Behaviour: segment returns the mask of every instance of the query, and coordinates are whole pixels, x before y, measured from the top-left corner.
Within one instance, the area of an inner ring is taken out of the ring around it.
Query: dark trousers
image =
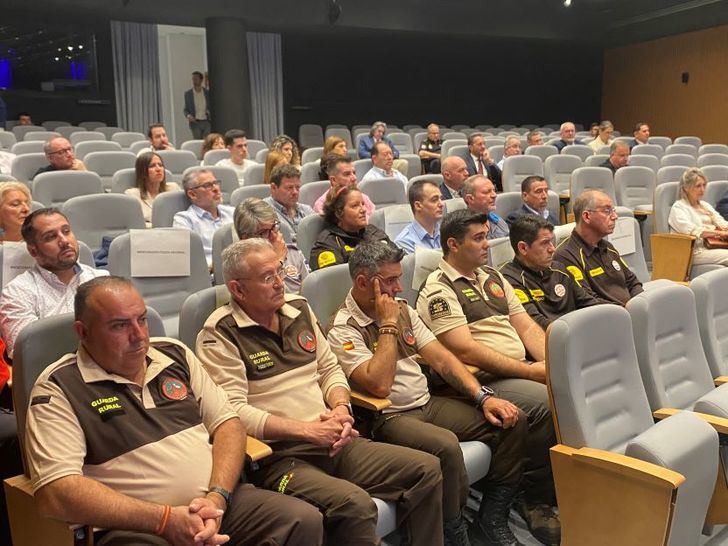
[[[423,406],[407,411],[380,415],[374,425],[374,439],[428,452],[438,457],[443,476],[443,514],[445,521],[456,519],[467,500],[469,485],[462,452],[459,445],[459,441],[482,441],[492,448],[492,460],[486,479],[487,484],[517,487],[522,477],[525,445],[528,425],[526,415],[521,413],[515,427],[508,429],[495,427],[485,420],[483,413],[472,405],[456,399],[434,396]]]
[[[439,546],[443,544],[442,491],[442,477],[438,459],[429,454],[398,446],[374,442],[359,438],[354,440],[333,458],[328,456],[326,451],[301,442],[277,442],[273,447],[273,454],[263,460],[260,468],[249,475],[253,482],[261,486],[303,499],[317,507],[323,513],[326,538],[326,544],[354,546],[380,544],[376,534],[377,508],[370,496],[397,503],[397,525],[403,525],[406,544]]]
[[[189,126],[192,133],[194,139],[203,139],[210,134],[211,130],[211,124],[209,120],[197,120],[189,122]]]

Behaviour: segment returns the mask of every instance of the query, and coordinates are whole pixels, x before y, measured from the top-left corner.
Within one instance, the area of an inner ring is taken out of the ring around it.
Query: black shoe
[[[561,537],[561,529],[559,519],[555,512],[553,507],[547,504],[529,504],[521,497],[514,502],[514,507],[519,514],[525,521],[531,534],[541,543],[548,546],[559,546]]]
[[[471,546],[471,543],[468,537],[468,524],[462,516],[458,516],[457,518],[444,522],[444,546]]]
[[[525,546],[515,537],[508,524],[508,518],[511,506],[517,490],[513,488],[498,486],[488,486],[485,490],[479,511],[478,518],[474,521],[470,531],[471,542],[476,545],[491,546]]]

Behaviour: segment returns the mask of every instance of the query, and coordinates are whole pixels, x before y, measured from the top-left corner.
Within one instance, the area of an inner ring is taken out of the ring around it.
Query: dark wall
[[[84,121],[102,121],[110,125],[116,125],[115,93],[110,28],[109,21],[105,19],[77,16],[71,20],[60,20],[65,24],[95,34],[97,63],[98,85],[98,92],[54,93],[50,92],[17,90],[0,90],[0,94],[8,105],[8,120],[16,119],[17,113],[21,111],[27,111],[31,113],[33,121],[37,124],[47,120],[63,120],[74,124]],[[33,14],[9,11],[3,14],[4,20],[10,22],[30,17],[40,27],[45,24],[52,25],[54,21],[45,21],[37,12]],[[105,104],[79,104],[79,100],[103,101]]]
[[[443,124],[559,123],[567,118],[585,124],[599,118],[600,109],[602,62],[602,48],[541,41],[480,39],[454,36],[428,36],[412,33],[372,32],[367,35],[331,32],[324,34],[283,34],[284,103],[286,131],[295,136],[301,123],[321,123],[367,124],[379,119],[398,125],[436,121]]]

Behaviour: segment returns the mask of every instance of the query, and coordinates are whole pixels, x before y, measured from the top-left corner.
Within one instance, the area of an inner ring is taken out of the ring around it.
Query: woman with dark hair
[[[201,151],[201,155],[203,158],[206,153],[211,150],[225,149],[224,138],[223,134],[217,133],[211,133],[204,139]]]
[[[180,190],[179,186],[175,183],[166,181],[166,172],[162,159],[158,154],[151,152],[146,152],[137,157],[135,165],[136,177],[136,187],[125,190],[125,194],[135,198],[139,201],[147,227],[152,227],[151,220],[153,200],[161,193],[168,191]]]
[[[347,263],[351,252],[362,242],[373,242],[380,241],[387,244],[393,244],[384,232],[368,222],[366,211],[361,191],[354,186],[344,186],[337,189],[329,190],[324,207],[324,227],[312,249],[309,263],[310,269],[315,270],[336,264]]]

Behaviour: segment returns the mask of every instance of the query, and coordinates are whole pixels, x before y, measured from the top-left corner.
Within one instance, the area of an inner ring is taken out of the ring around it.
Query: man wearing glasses
[[[197,170],[186,173],[182,181],[183,189],[192,204],[184,211],[176,213],[173,220],[173,227],[186,229],[196,232],[202,240],[208,266],[212,266],[212,241],[214,233],[222,225],[232,223],[234,211],[232,206],[221,204],[222,197],[220,183],[211,171],[205,170]]]
[[[630,298],[642,292],[644,287],[627,265],[613,245],[606,240],[606,236],[613,233],[618,215],[610,197],[601,191],[589,190],[579,195],[574,202],[573,209],[576,221],[576,225],[570,237],[563,241],[557,248],[554,259],[564,264],[575,280],[589,293],[599,299],[624,306]]]
[[[272,445],[273,452],[248,474],[250,481],[261,487],[306,500],[323,512],[327,544],[379,544],[376,532],[378,510],[369,493],[397,504],[397,517],[412,544],[442,545],[442,479],[439,460],[428,453],[358,438],[350,408],[350,390],[345,376],[306,300],[298,296],[284,293],[283,273],[278,256],[269,242],[257,237],[237,242],[223,250],[223,275],[232,299],[230,303],[214,311],[197,337],[196,352],[214,381],[222,386],[249,434]]]
[[[58,137],[48,140],[44,145],[44,152],[49,163],[48,166],[40,168],[31,178],[31,180],[40,173],[67,170],[85,171],[86,168],[82,161],[76,159],[71,143],[66,139],[62,137]]]

